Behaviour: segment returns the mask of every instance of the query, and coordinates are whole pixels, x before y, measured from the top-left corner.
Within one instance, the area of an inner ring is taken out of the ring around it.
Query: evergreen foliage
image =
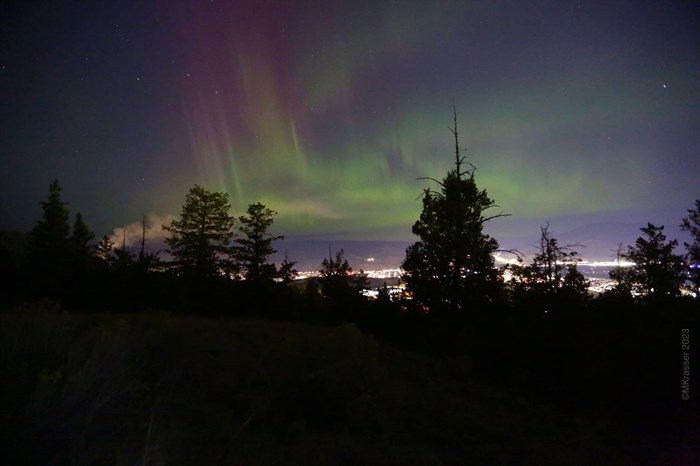
[[[322,295],[330,305],[330,311],[338,316],[339,321],[352,319],[351,314],[356,313],[364,302],[360,292],[367,283],[367,275],[362,271],[355,273],[345,257],[343,248],[338,251],[333,255],[329,246],[329,258],[324,258],[319,269]]]
[[[107,235],[103,235],[102,239],[98,243],[96,247],[96,256],[98,263],[108,267],[114,259],[113,252],[115,244]]]
[[[504,215],[485,216],[487,210],[497,206],[484,189],[479,189],[475,180],[473,164],[465,163],[469,167],[464,169],[465,159],[461,154],[458,137],[456,112],[455,110],[453,134],[455,139],[455,165],[441,181],[432,179],[438,186],[438,190],[425,189],[422,198],[423,207],[420,217],[413,226],[412,232],[421,239],[408,247],[402,266],[404,272],[402,277],[417,306],[431,313],[453,313],[467,311],[471,304],[492,300],[499,294],[502,281],[500,273],[494,266],[493,254],[498,248],[498,242],[483,232],[484,224],[490,220]]]
[[[335,252],[334,258],[329,247],[329,257],[323,259],[319,270],[323,296],[332,299],[337,299],[341,297],[348,296],[351,289],[352,275],[353,271],[344,255],[344,249]]]
[[[280,265],[278,273],[278,278],[285,284],[291,284],[295,279],[298,275],[298,270],[294,268],[297,262],[289,260],[288,255],[286,249],[284,259]]]
[[[43,266],[50,269],[58,270],[64,266],[69,247],[69,235],[70,231],[69,220],[70,215],[65,202],[62,201],[61,195],[62,189],[59,184],[58,180],[53,180],[49,187],[49,195],[47,200],[41,202],[42,216],[31,232],[30,252],[35,266],[39,267]]]
[[[616,264],[609,272],[609,277],[613,282],[612,288],[611,288],[604,293],[608,297],[612,296],[627,301],[631,300],[633,295],[633,270],[630,268],[622,265],[625,255],[624,245],[621,242],[618,246],[616,253]]]
[[[79,211],[75,217],[72,233],[69,239],[71,261],[75,272],[79,274],[84,273],[89,267],[94,257],[95,247],[91,244],[94,238],[94,234],[83,221],[82,215]]]
[[[334,279],[341,280],[348,280],[352,273],[352,269],[344,255],[344,250],[341,249],[335,253],[335,258],[333,258],[329,247],[329,257],[322,260],[321,267],[319,272],[324,280]]]
[[[628,246],[627,251],[621,257],[634,263],[633,267],[619,275],[612,275],[621,285],[624,289],[629,289],[635,294],[651,299],[663,296],[679,296],[681,285],[684,281],[684,273],[685,267],[683,257],[673,252],[678,243],[677,240],[667,241],[664,232],[664,226],[657,226],[650,223],[640,230],[645,234],[637,239],[634,246]]]
[[[175,220],[163,228],[170,234],[165,240],[170,249],[168,251],[175,259],[174,265],[178,272],[185,275],[201,278],[220,276],[229,268],[230,264],[228,258],[233,232],[234,219],[229,213],[230,206],[227,193],[210,192],[195,184],[188,192],[179,220]]]
[[[276,252],[272,244],[275,240],[283,239],[283,236],[274,236],[268,232],[277,212],[268,208],[261,203],[250,204],[247,210],[247,215],[238,217],[241,224],[239,229],[244,236],[235,239],[236,246],[234,250],[234,254],[243,270],[245,278],[253,282],[271,281],[279,275],[274,264],[269,263],[269,257]]]
[[[137,263],[137,259],[136,255],[132,252],[123,244],[122,247],[112,249],[114,258],[112,264],[116,270],[122,273],[128,273],[132,272],[135,268],[135,264]]]
[[[67,278],[66,274],[70,257],[70,245],[69,236],[70,232],[69,219],[70,215],[65,203],[61,197],[62,190],[57,179],[49,184],[49,195],[47,200],[40,203],[42,211],[41,217],[31,232],[29,250],[29,266],[33,273],[33,285],[36,289],[36,293],[45,295],[54,298],[59,298]]]
[[[546,224],[541,227],[540,240],[537,249],[537,253],[530,264],[523,267],[519,266],[513,267],[513,273],[516,283],[515,287],[516,295],[531,293],[537,295],[541,298],[549,297],[566,298],[567,302],[573,300],[580,301],[587,297],[589,283],[577,268],[577,264],[580,260],[578,253],[572,245],[561,246]]]
[[[700,199],[696,199],[694,209],[688,209],[688,216],[682,219],[681,230],[689,232],[691,236],[691,243],[683,242],[687,252],[686,258],[690,265],[690,278],[696,288],[700,287]]]

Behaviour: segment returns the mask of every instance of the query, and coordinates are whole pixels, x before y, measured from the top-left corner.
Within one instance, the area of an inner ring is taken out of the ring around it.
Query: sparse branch
[[[568,244],[563,246],[559,246],[559,250],[566,252],[578,252],[577,249],[582,248],[586,248],[586,246],[582,244],[574,243],[576,244]]]
[[[501,212],[497,214],[492,216],[487,217],[483,217],[480,219],[480,223],[485,223],[489,221],[497,218],[506,217],[512,216],[512,214]]]
[[[466,171],[466,172],[469,176],[473,176],[474,172],[476,171],[476,167],[471,163],[463,160],[463,163],[465,163],[471,168]]]
[[[461,176],[461,165],[464,161],[465,157],[461,156],[461,149],[459,145],[459,137],[457,121],[457,114],[456,107],[453,102],[452,106],[453,112],[453,120],[454,126],[453,128],[449,128],[452,133],[454,137],[455,143],[455,164],[458,176]]]
[[[506,253],[515,255],[519,261],[523,261],[525,258],[525,254],[520,251],[517,249],[497,249],[493,252],[500,253]]]
[[[435,183],[444,188],[445,187],[443,182],[431,177],[420,177],[416,179],[419,180],[427,180],[435,182]]]

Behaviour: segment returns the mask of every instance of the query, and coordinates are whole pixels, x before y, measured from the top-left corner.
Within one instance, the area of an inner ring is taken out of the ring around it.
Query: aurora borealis
[[[58,177],[72,211],[80,211],[98,236],[139,220],[143,211],[164,216],[178,214],[188,188],[196,183],[212,190],[229,192],[236,213],[257,200],[280,213],[274,228],[287,236],[376,240],[412,240],[411,226],[420,212],[419,194],[428,184],[417,177],[441,177],[452,164],[451,103],[458,107],[461,142],[477,169],[477,182],[511,216],[488,228],[504,246],[523,236],[537,237],[538,225],[549,220],[557,233],[593,224],[656,222],[674,227],[700,194],[700,7],[695,2],[613,1],[399,1],[395,2],[166,0],[137,2],[7,2],[0,6],[0,80],[2,131],[0,154],[2,210],[0,229],[27,230],[32,227],[51,180]]]

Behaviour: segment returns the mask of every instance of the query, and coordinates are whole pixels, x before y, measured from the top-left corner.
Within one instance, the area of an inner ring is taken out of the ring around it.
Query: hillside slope
[[[0,390],[2,464],[149,465],[239,464],[254,465],[356,465],[437,465],[464,464],[539,465],[614,464],[615,457],[604,445],[613,442],[608,426],[578,418],[572,419],[475,382],[470,374],[471,360],[467,357],[438,360],[394,349],[372,339],[352,326],[322,327],[255,320],[214,320],[157,313],[73,315],[49,309],[26,309],[0,315],[0,372],[4,381]]]

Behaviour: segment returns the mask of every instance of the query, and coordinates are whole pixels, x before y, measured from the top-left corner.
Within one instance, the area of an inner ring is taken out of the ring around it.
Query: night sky
[[[511,217],[493,221],[487,228],[506,248],[535,243],[541,223],[550,221],[553,232],[592,243],[586,255],[601,258],[612,255],[606,245],[634,239],[647,221],[666,225],[672,235],[700,192],[700,3],[690,1],[396,1],[274,1],[172,0],[132,2],[13,1],[0,3],[0,209],[0,229],[29,231],[40,216],[39,202],[47,198],[49,181],[57,177],[72,213],[80,211],[98,238],[149,214],[154,226],[179,213],[188,189],[194,184],[229,193],[234,213],[242,213],[248,204],[260,201],[279,212],[274,232],[297,238],[412,241],[411,226],[420,213],[420,192],[430,184],[417,177],[442,177],[453,163],[452,102],[458,107],[461,142],[476,170],[477,181]]]

